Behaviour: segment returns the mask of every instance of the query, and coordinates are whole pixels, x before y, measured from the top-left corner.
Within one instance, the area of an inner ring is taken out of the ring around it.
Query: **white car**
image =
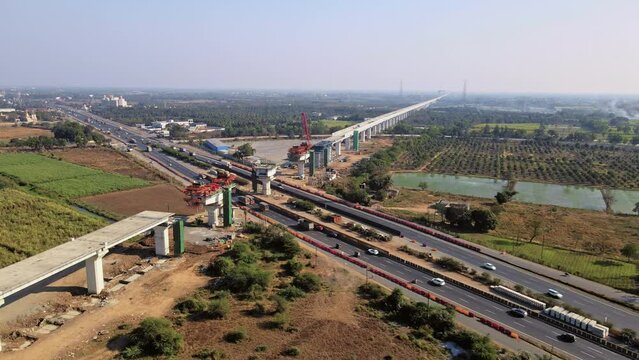
[[[445,285],[445,281],[443,279],[439,278],[434,278],[430,280],[430,283],[436,286],[443,286]]]
[[[379,251],[375,249],[369,248],[371,249],[366,250],[369,251],[367,252],[373,255],[379,255]]]
[[[547,295],[557,299],[561,299],[563,296],[563,294],[562,294],[556,290],[552,289],[548,289],[547,294]]]
[[[491,263],[484,263],[480,266],[483,268],[488,270],[495,271],[496,269],[496,267]]]

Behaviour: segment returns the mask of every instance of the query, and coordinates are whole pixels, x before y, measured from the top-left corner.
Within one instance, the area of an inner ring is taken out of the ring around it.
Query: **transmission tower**
[[[464,105],[466,104],[467,92],[467,80],[464,80],[463,88],[462,101]]]

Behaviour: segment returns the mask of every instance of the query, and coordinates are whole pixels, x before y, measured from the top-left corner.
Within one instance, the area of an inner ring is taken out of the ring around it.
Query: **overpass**
[[[436,98],[393,111],[367,120],[332,133],[330,137],[314,145],[313,152],[314,157],[311,161],[311,166],[318,167],[327,166],[331,160],[333,151],[340,157],[343,145],[348,150],[359,151],[359,144],[391,127],[395,125],[417,111],[421,110],[428,107],[448,94],[437,97]]]
[[[6,298],[45,279],[55,275],[84,261],[86,268],[88,293],[98,294],[104,289],[102,258],[107,254],[109,249],[129,239],[153,229],[155,230],[155,246],[156,254],[165,256],[169,254],[169,242],[168,227],[170,218],[174,213],[150,211],[144,211],[137,214],[65,243],[16,263],[0,269],[0,305],[4,304]]]

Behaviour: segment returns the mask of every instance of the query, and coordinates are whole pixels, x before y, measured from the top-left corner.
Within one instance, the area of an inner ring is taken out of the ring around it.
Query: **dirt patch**
[[[166,211],[182,215],[192,215],[204,211],[201,207],[189,207],[184,200],[184,194],[174,186],[169,184],[160,184],[154,186],[87,197],[80,199],[83,201],[106,211],[126,216],[129,216],[145,210]]]
[[[352,270],[343,268],[333,259],[320,254],[318,260],[318,265],[314,270],[308,269],[319,274],[326,286],[324,290],[293,302],[289,311],[291,331],[270,329],[265,325],[274,318],[269,315],[261,317],[253,317],[246,314],[253,306],[253,302],[232,300],[231,311],[225,320],[186,321],[178,330],[185,336],[185,348],[180,358],[187,359],[202,349],[213,349],[222,350],[230,359],[245,359],[257,354],[259,359],[270,359],[283,358],[280,354],[286,349],[297,346],[301,351],[300,359],[346,359],[351,358],[362,359],[381,358],[386,355],[391,355],[396,359],[436,359],[406,342],[395,337],[399,330],[388,325],[382,321],[357,312],[356,308],[360,301],[354,293],[356,287],[364,281],[363,276],[355,276]],[[222,339],[227,332],[243,328],[248,335],[248,340],[238,344],[229,344]],[[267,349],[261,353],[254,350],[260,345],[266,345]],[[265,298],[261,303],[270,304]]]
[[[22,138],[35,137],[40,136],[53,137],[53,133],[49,130],[45,129],[34,128],[20,127],[4,127],[4,125],[0,131],[0,139],[5,139],[7,140],[15,138]]]
[[[73,163],[127,176],[130,176],[150,181],[163,181],[162,177],[155,172],[137,162],[125,154],[121,153],[109,148],[97,147],[95,148],[73,148],[61,150],[55,150],[51,152],[66,161]]]

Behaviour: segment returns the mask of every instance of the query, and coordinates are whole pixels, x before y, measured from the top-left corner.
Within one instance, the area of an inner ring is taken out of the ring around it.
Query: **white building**
[[[127,102],[124,98],[123,96],[104,95],[102,102],[105,105],[113,107],[129,107],[129,106]]]

